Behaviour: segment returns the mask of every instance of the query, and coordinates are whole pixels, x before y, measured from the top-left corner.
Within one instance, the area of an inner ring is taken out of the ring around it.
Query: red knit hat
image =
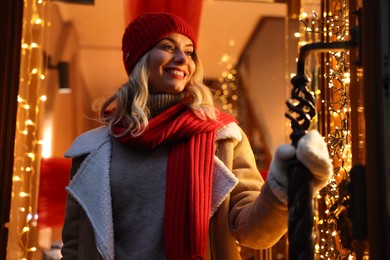
[[[196,48],[196,41],[194,32],[188,23],[177,15],[166,13],[144,13],[139,16],[130,23],[125,30],[122,40],[123,61],[127,74],[129,75],[136,64],[141,58],[145,54],[151,49],[164,37],[173,33],[179,33],[189,38]]]

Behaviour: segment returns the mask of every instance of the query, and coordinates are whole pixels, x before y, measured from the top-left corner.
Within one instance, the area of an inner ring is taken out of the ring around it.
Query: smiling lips
[[[176,78],[179,78],[184,79],[186,75],[187,74],[183,71],[176,69],[167,69],[166,71],[172,76]]]

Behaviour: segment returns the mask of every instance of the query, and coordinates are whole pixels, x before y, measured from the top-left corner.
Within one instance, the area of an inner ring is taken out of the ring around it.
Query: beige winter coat
[[[277,242],[282,235],[287,231],[287,206],[278,200],[271,191],[268,183],[263,181],[257,169],[252,150],[246,136],[236,124],[233,130],[234,134],[229,134],[230,129],[224,129],[223,137],[218,137],[216,155],[234,175],[237,181],[231,192],[224,196],[224,200],[210,220],[209,241],[207,252],[207,259],[228,260],[236,260],[241,259],[238,248],[240,244],[247,247],[262,249],[270,247]],[[109,198],[101,197],[109,181],[105,180],[100,188],[96,188],[99,192],[87,194],[77,190],[80,185],[94,179],[93,170],[102,169],[108,171],[109,167],[109,154],[111,150],[111,138],[106,128],[98,128],[79,137],[72,146],[66,155],[73,158],[71,176],[76,175],[67,189],[72,196],[68,196],[63,235],[64,246],[62,250],[64,260],[71,259],[113,259],[113,241],[112,226],[105,224],[112,221],[112,212],[107,211],[104,215],[94,214],[96,201],[110,206]],[[83,196],[91,200],[84,203]]]

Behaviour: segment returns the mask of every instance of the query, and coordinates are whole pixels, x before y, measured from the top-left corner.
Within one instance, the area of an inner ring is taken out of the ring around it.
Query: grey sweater
[[[113,212],[114,233],[115,247],[115,259],[165,259],[163,236],[165,189],[166,174],[168,151],[168,147],[162,146],[150,152],[139,150],[135,150],[120,144],[114,140],[113,142],[110,177]]]

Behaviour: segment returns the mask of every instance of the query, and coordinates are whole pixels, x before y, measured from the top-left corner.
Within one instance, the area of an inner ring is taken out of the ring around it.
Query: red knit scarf
[[[165,251],[167,259],[205,259],[210,214],[214,160],[214,152],[215,134],[218,128],[236,120],[222,111],[216,120],[200,120],[183,102],[173,106],[149,121],[149,125],[143,134],[138,137],[127,136],[117,139],[122,143],[134,147],[151,150],[161,144],[173,144],[168,156],[164,224]],[[114,133],[121,133],[124,129],[118,126],[112,129]]]

